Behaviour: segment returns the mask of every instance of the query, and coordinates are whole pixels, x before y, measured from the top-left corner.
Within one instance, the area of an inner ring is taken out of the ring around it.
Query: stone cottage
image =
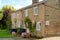
[[[20,9],[15,12],[13,12],[11,13],[12,27],[13,28],[19,27],[20,29],[20,25],[23,24],[24,24],[24,20],[26,17],[30,17],[28,18],[30,19],[32,23],[36,22],[36,24],[38,24],[37,28],[36,26],[37,36],[44,36],[42,37],[49,36],[60,35],[60,0],[44,0],[40,2],[38,1],[40,0],[32,0],[32,5],[30,5],[26,7]]]

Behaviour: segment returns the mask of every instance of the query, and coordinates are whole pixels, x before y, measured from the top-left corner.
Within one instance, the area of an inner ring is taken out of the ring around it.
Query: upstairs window
[[[28,10],[26,8],[25,13],[26,18],[28,15]]]
[[[38,7],[34,7],[34,15],[38,15]]]

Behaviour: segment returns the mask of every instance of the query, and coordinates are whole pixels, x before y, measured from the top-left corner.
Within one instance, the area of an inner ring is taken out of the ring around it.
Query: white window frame
[[[50,21],[47,20],[46,23],[47,26],[50,25]]]
[[[25,15],[27,18],[28,14],[28,9],[26,9],[25,11]]]
[[[37,22],[36,25],[36,30],[39,31],[41,30],[41,22]]]
[[[34,7],[34,15],[38,15],[38,7]]]

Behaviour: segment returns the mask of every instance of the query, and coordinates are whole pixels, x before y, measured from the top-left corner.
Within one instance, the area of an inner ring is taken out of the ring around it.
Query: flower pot
[[[24,32],[26,32],[26,29],[20,28],[20,32],[19,30],[20,35]]]
[[[11,31],[12,35],[16,35],[17,34],[17,30],[15,29],[11,29]]]

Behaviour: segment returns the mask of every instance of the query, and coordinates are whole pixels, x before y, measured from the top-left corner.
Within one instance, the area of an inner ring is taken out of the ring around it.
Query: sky
[[[3,6],[8,5],[15,7],[14,8],[18,10],[19,9],[27,6],[32,4],[32,0],[0,0],[0,10]],[[41,0],[40,0],[38,1],[43,1]]]

